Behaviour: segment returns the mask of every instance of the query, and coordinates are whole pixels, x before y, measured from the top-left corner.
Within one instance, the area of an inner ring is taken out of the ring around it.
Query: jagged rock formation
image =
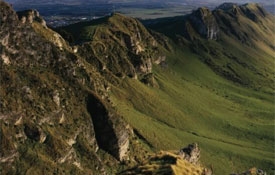
[[[78,174],[94,173],[99,174],[106,174],[105,163],[109,161],[115,165],[117,161],[113,157],[121,161],[127,154],[130,136],[125,124],[118,115],[108,100],[107,91],[109,87],[107,82],[96,70],[92,65],[88,65],[84,59],[74,54],[67,44],[63,42],[63,50],[46,35],[56,33],[35,20],[40,19],[37,11],[27,11],[19,13],[21,21],[11,7],[1,0],[0,5],[0,29],[1,63],[0,80],[1,84],[0,93],[0,114],[1,128],[0,132],[1,142],[0,152],[1,174],[42,174],[46,171],[52,174],[67,174],[71,172]],[[98,152],[99,148],[109,153],[104,164]],[[96,104],[91,103],[91,99],[97,99]],[[105,137],[105,142],[99,139]],[[95,108],[91,104],[99,107]]]
[[[106,107],[104,106],[100,100],[91,95],[90,94],[87,98],[87,109],[92,117],[95,132],[95,136],[99,147],[104,150],[108,152],[119,160],[123,160],[127,154],[129,146],[129,135],[130,133],[128,129],[124,127],[126,125],[121,125],[121,127],[115,125],[115,123],[120,122],[116,120],[118,120],[118,116],[114,116],[114,114],[110,113]]]
[[[24,10],[26,11],[21,11],[17,12],[17,14],[19,18],[19,19],[23,24],[27,22],[28,23],[32,24],[34,21],[39,22],[42,26],[47,27],[46,25],[46,21],[42,18],[37,10]]]
[[[233,10],[234,12],[233,8],[234,9],[238,7],[238,4],[236,3],[224,3],[220,5],[215,9],[220,9],[226,11],[228,11]]]
[[[184,23],[185,29],[183,29],[183,35],[192,40],[196,37],[196,33],[202,37],[208,39],[212,39],[214,40],[219,39],[221,33],[225,32],[227,34],[231,33],[233,35],[243,42],[249,43],[248,40],[251,41],[251,38],[258,39],[262,36],[256,36],[250,35],[248,36],[247,32],[247,28],[243,28],[239,26],[251,26],[250,30],[253,28],[250,23],[245,22],[242,18],[247,18],[257,23],[263,23],[260,21],[271,20],[268,14],[260,5],[251,3],[242,5],[238,5],[234,3],[224,3],[216,8],[216,9],[212,11],[207,8],[200,8],[195,11],[191,14],[187,16]],[[267,30],[267,27],[264,27],[263,30]]]
[[[138,175],[147,174],[168,175],[183,175],[181,174],[188,175],[190,174],[195,175],[212,175],[212,170],[211,170],[200,165],[195,165],[186,160],[182,157],[170,152],[163,151],[149,157],[145,162],[142,163],[142,164],[128,170],[119,173],[119,175]]]
[[[200,156],[200,150],[197,143],[192,143],[194,144],[190,144],[186,147],[180,150],[178,154],[180,156],[184,159],[193,164],[198,164]]]
[[[141,78],[141,82],[142,82],[147,85],[150,86],[157,88],[159,87],[159,86],[153,74],[154,73],[150,73],[145,75],[144,75],[142,79]]]
[[[17,12],[19,19],[23,24],[27,23],[31,25],[35,31],[37,33],[44,37],[47,40],[51,42],[55,45],[61,50],[65,49],[70,50],[72,50],[72,48],[70,48],[64,39],[57,33],[53,31],[49,28],[47,27],[46,22],[40,15],[38,11],[36,10],[24,10],[26,11],[21,11]]]
[[[214,16],[210,10],[206,8],[200,8],[194,12],[189,16],[190,20],[191,23],[195,30],[203,37],[208,39],[215,40],[218,38],[219,28],[219,27]]]
[[[268,174],[264,171],[260,169],[258,169],[254,167],[255,168],[252,168],[245,172],[241,173],[233,173],[230,175],[266,175]]]
[[[228,3],[229,4],[225,3],[215,9],[213,12],[218,23],[222,31],[229,35],[233,36],[232,35],[242,42],[246,44],[252,44],[251,42],[254,40],[258,40],[262,38],[264,42],[265,41],[264,36],[258,35],[260,33],[254,31],[253,23],[259,24],[260,29],[268,33],[272,32],[270,31],[269,31],[267,26],[262,26],[263,22],[269,25],[270,21],[272,17],[258,4],[255,4],[251,3],[238,6],[239,5]],[[248,20],[244,19],[249,19],[249,22]],[[252,24],[251,22],[252,20],[253,22]],[[246,26],[250,26],[249,28]]]
[[[115,77],[122,77],[126,76],[141,80],[143,76],[152,72],[152,64],[162,64],[165,60],[165,56],[162,51],[162,47],[138,20],[123,16],[117,13],[115,13],[110,16],[98,20],[71,25],[57,30],[65,37],[72,36],[69,38],[74,38],[74,42],[71,43],[81,43],[78,47],[78,54],[85,58],[88,62],[97,66],[98,70],[107,75],[106,78],[111,79],[115,79]],[[73,30],[78,27],[79,33]]]
[[[212,11],[206,8],[199,8],[192,13],[183,17],[174,18],[171,22],[165,20],[153,23],[150,27],[169,36],[181,45],[189,45],[193,52],[201,56],[201,60],[211,68],[216,73],[229,80],[239,84],[252,87],[256,84],[255,80],[259,82],[263,80],[262,75],[264,75],[264,67],[256,70],[256,66],[250,64],[252,60],[249,61],[243,57],[237,56],[236,52],[229,50],[229,51],[224,47],[219,47],[222,45],[230,45],[232,42],[241,43],[246,47],[260,50],[265,53],[273,54],[275,47],[270,38],[274,37],[274,16],[266,12],[259,4],[253,3],[239,5],[232,3],[224,3]],[[254,74],[255,75],[253,80],[249,79],[249,75]],[[270,84],[272,81],[259,83],[260,84]],[[171,34],[171,28],[175,28],[175,33]],[[209,40],[215,40],[214,44],[209,44]],[[246,70],[244,71],[237,71],[239,70]]]

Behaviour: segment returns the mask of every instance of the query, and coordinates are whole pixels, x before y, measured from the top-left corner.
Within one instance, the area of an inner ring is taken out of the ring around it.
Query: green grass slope
[[[258,89],[263,86],[272,94],[274,88],[273,84],[274,54],[274,39],[275,35],[274,28],[274,16],[266,12],[262,7],[257,4],[234,5],[224,4],[227,8],[222,5],[216,9],[212,11],[205,8],[200,8],[189,15],[183,17],[179,17],[155,20],[154,22],[145,22],[149,27],[166,35],[173,39],[177,45],[188,47],[199,56],[201,60],[207,64],[213,71],[227,79],[240,84]],[[212,38],[211,31],[215,37]]]
[[[154,67],[154,75],[159,85],[158,89],[146,86],[133,80],[127,79],[113,92],[113,100],[122,115],[156,150],[165,149],[178,149],[183,145],[192,142],[198,142],[202,149],[202,162],[206,165],[213,165],[214,174],[229,174],[235,172],[241,172],[255,166],[266,170],[268,174],[274,174],[275,167],[274,160],[274,118],[275,114],[274,103],[274,60],[274,16],[267,13],[256,4],[248,4],[224,10],[220,9],[212,12],[202,9],[205,15],[203,20],[208,19],[215,19],[219,28],[219,38],[215,40],[205,38],[194,26],[202,23],[191,24],[192,17],[181,17],[158,20],[150,27],[163,33],[172,39],[175,44],[171,44],[175,51],[167,54],[167,67]]]
[[[155,67],[155,75],[160,87],[156,89],[130,79],[126,79],[118,88],[114,88],[113,93],[113,101],[122,116],[157,150],[164,149],[179,149],[183,145],[193,142],[197,142],[201,145],[202,151],[202,162],[207,165],[213,165],[216,174],[228,174],[240,170],[244,170],[254,166],[260,167],[273,174],[274,166],[273,160],[274,156],[274,96],[265,92],[247,88],[231,82],[214,73],[209,67],[201,62],[196,55],[185,50],[183,51],[177,51],[170,55],[168,62],[168,68],[163,68]]]
[[[202,146],[202,163],[207,166],[213,165],[215,174],[229,174],[233,172],[241,172],[252,167],[258,167],[264,169],[270,174],[274,174],[274,103],[274,43],[272,39],[274,35],[274,16],[267,13],[256,4],[247,4],[240,6],[235,6],[225,9],[219,8],[213,11],[202,8],[189,15],[183,17],[169,18],[148,22],[150,28],[162,33],[171,39],[170,42],[159,34],[151,32],[158,40],[170,52],[162,50],[167,55],[166,64],[153,66],[152,72],[157,85],[153,88],[127,76],[116,81],[110,93],[112,102],[120,115],[141,135],[141,140],[154,151],[162,150],[179,149],[188,143],[197,142]],[[87,23],[81,23],[62,28],[77,40],[89,42],[91,47],[94,51],[94,57],[99,58],[102,64],[109,62],[99,54],[108,54],[112,57],[124,57],[127,50],[127,43],[123,42],[124,38],[135,34],[133,27],[138,27],[142,37],[141,44],[147,48],[153,40],[146,30],[138,24],[133,26],[136,22],[118,14]],[[108,68],[113,72],[125,72],[125,61],[113,65],[118,69]],[[211,27],[218,32],[218,36],[212,40],[205,31],[211,30]],[[101,52],[96,45],[99,41],[106,49]],[[106,78],[110,81],[110,77],[105,73]],[[77,29],[82,29],[78,34]],[[113,55],[119,51],[119,55]]]

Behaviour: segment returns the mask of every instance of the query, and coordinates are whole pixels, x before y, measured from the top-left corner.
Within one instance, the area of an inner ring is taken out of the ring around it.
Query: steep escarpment
[[[210,10],[206,8],[199,8],[199,9],[195,11],[189,16],[190,22],[190,23],[198,33],[198,34],[204,38],[209,39],[214,39],[214,40],[218,38],[219,31],[219,27],[214,16]],[[190,35],[189,37],[191,37]]]
[[[256,88],[264,84],[268,86],[272,81],[270,77],[272,70],[273,69],[262,60],[273,56],[274,50],[274,42],[270,38],[274,37],[274,16],[267,13],[259,4],[245,4],[240,6],[232,5],[231,7],[223,8],[218,7],[213,12],[217,22],[219,25],[222,37],[220,43],[224,43],[225,46],[234,43],[239,43],[245,46],[244,52],[231,47],[232,51],[226,49],[222,49],[225,54],[225,60],[228,60],[225,66],[226,67],[221,74],[226,77],[241,84]],[[216,62],[212,60],[210,64],[211,65]],[[211,57],[217,58],[219,54]],[[212,48],[209,52],[215,52]],[[214,70],[218,71],[217,69],[211,66]],[[240,46],[236,44],[236,48]],[[253,51],[258,50],[258,53]],[[239,70],[244,70],[243,73]],[[240,54],[244,56],[239,56]]]
[[[266,64],[265,58],[274,56],[274,41],[270,38],[274,38],[274,16],[265,11],[259,4],[252,3],[241,5],[230,3],[225,3],[212,10],[205,8],[199,8],[192,13],[183,17],[177,17],[170,19],[160,19],[153,22],[149,22],[148,26],[155,30],[163,33],[171,38],[180,45],[187,46],[200,56],[202,61],[218,74],[227,79],[236,83],[254,88],[258,88],[263,84],[272,88],[269,84],[272,84],[272,67]],[[242,50],[238,49],[242,47]]]
[[[35,31],[37,33],[45,39],[49,41],[55,45],[61,50],[65,49],[70,50],[71,50],[70,46],[69,48],[65,40],[57,33],[53,31],[49,28],[47,27],[46,22],[40,15],[38,11],[36,10],[24,10],[26,11],[21,11],[17,12],[18,17],[21,23],[24,24],[26,23],[32,26],[32,27]]]
[[[129,145],[129,128],[125,128],[126,125],[116,125],[119,121],[119,116],[115,116],[115,113],[111,113],[103,104],[100,100],[92,95],[87,96],[87,109],[91,116],[92,116],[93,126],[94,124],[95,135],[97,142],[100,148],[106,151],[115,157],[119,160],[123,160],[126,155],[128,151]]]
[[[26,11],[19,14],[20,20],[9,4],[1,1],[0,21],[1,55],[1,75],[0,79],[1,85],[0,91],[1,151],[0,157],[1,163],[1,174],[45,174],[45,172],[52,174],[84,174],[88,173],[105,174],[109,171],[106,162],[110,161],[116,167],[117,161],[123,158],[128,150],[129,134],[125,124],[112,108],[107,99],[108,82],[90,65],[86,65],[86,61],[73,53],[69,46],[64,41],[61,49],[54,41],[37,31],[54,33],[42,23],[36,21],[39,16],[37,11]],[[108,150],[105,150],[97,136],[105,129],[97,129],[97,125],[104,125],[105,120],[112,124],[101,137],[109,137],[115,134],[116,142],[112,142]],[[98,108],[94,108],[87,99],[102,99],[97,101]],[[108,151],[103,163],[101,154],[97,153],[98,149]],[[101,108],[108,112],[99,115],[97,111]],[[103,116],[103,122],[98,118]]]
[[[217,20],[222,31],[226,34],[234,37],[239,40],[243,43],[251,46],[255,46],[257,41],[263,41],[272,48],[272,45],[270,45],[268,36],[273,34],[271,30],[273,23],[272,25],[273,16],[267,12],[258,4],[249,4],[239,5],[233,4],[224,4],[216,8],[213,12]]]

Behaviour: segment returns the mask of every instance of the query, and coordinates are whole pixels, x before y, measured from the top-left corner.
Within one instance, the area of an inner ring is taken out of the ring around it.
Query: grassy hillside
[[[114,103],[121,114],[156,150],[167,149],[178,149],[189,142],[198,142],[202,148],[202,163],[208,166],[213,164],[214,174],[229,174],[233,172],[241,172],[255,166],[265,170],[270,174],[274,174],[275,167],[274,160],[274,118],[275,114],[274,103],[274,60],[274,25],[272,21],[275,17],[268,14],[256,4],[248,4],[239,7],[235,6],[236,14],[219,10],[212,13],[204,9],[200,9],[206,16],[203,22],[207,24],[207,20],[213,18],[213,13],[219,27],[219,37],[215,40],[203,37],[203,33],[196,29],[197,22],[192,22],[193,18],[188,16],[158,20],[150,23],[152,28],[163,33],[172,39],[174,51],[167,54],[167,66],[163,67],[155,66],[153,72],[160,88],[153,88],[127,78],[112,93]],[[231,28],[225,26],[230,23]]]
[[[232,4],[226,4],[213,11],[206,8],[200,8],[188,16],[162,19],[147,22],[150,30],[144,27],[138,20],[115,13],[107,17],[89,22],[79,23],[58,29],[61,36],[35,20],[21,21],[9,5],[0,2],[3,7],[0,13],[1,26],[1,67],[0,110],[1,130],[0,134],[2,141],[0,159],[0,172],[5,174],[92,174],[146,174],[203,174],[203,167],[213,167],[214,173],[218,175],[243,172],[253,167],[257,167],[266,171],[270,174],[274,174],[274,118],[275,114],[274,103],[274,74],[275,49],[274,40],[274,16],[267,13],[258,4],[248,4],[240,6]],[[201,150],[201,164],[196,167],[170,152],[155,153],[161,150],[180,150],[183,146],[197,142]]]
[[[118,88],[114,88],[113,93],[113,101],[120,113],[137,131],[143,135],[146,139],[156,150],[171,149],[180,149],[182,146],[192,142],[197,142],[201,145],[202,151],[202,162],[206,165],[212,165],[216,174],[227,174],[247,169],[254,166],[260,167],[272,173],[274,169],[273,159],[274,153],[274,96],[264,92],[243,87],[224,79],[212,71],[209,67],[202,63],[196,55],[186,51],[177,51],[170,55],[168,62],[168,68],[155,67],[155,73],[157,81],[160,87],[156,89],[130,79],[126,79]]]
[[[274,63],[274,25],[271,21],[275,18],[255,4],[249,4],[241,6],[233,6],[227,9],[217,9],[212,12],[205,8],[201,8],[189,15],[182,17],[169,18],[145,21],[150,28],[164,34],[168,39],[159,34],[151,32],[155,38],[163,47],[159,48],[166,56],[166,64],[154,65],[152,71],[156,86],[152,87],[131,78],[125,77],[117,81],[110,92],[111,100],[119,114],[128,122],[141,137],[140,139],[153,151],[179,149],[184,145],[197,141],[202,146],[202,163],[207,166],[213,165],[215,174],[229,174],[233,172],[241,172],[255,166],[265,170],[272,175],[275,167],[273,162],[274,156]],[[67,32],[71,33],[76,40],[86,40],[95,48],[94,42],[100,38],[101,44],[107,48],[112,44],[111,38],[115,39],[118,46],[121,45],[124,50],[126,45],[122,42],[126,36],[135,33],[133,26],[136,22],[128,19],[116,13],[113,17],[108,17],[88,23],[81,23],[63,28]],[[139,24],[134,26],[141,28],[142,33],[145,52],[152,42],[146,42],[148,38],[153,41],[147,31]],[[113,49],[117,50],[113,46],[109,49],[105,49],[104,54],[113,55]],[[125,72],[124,63],[120,62],[118,68]],[[210,30],[218,33],[216,37],[209,36]],[[121,31],[125,35],[117,35],[117,30]],[[122,51],[119,55],[126,55]],[[109,71],[114,72],[110,66]],[[163,48],[169,48],[165,52]]]

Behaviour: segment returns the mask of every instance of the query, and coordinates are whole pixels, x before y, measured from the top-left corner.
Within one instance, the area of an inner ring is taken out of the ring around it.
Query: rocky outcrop
[[[204,38],[216,40],[218,37],[219,31],[219,27],[214,16],[210,10],[206,8],[199,8],[199,9],[195,11],[189,16],[191,24],[200,35]]]
[[[18,19],[18,17],[15,12],[9,4],[8,6],[5,2],[1,1],[0,2],[0,7],[1,11],[0,16],[1,24],[0,22],[1,29],[3,29],[2,27],[9,25],[13,25],[17,23]]]
[[[197,143],[193,143],[191,144],[190,144],[186,147],[180,150],[178,154],[180,156],[184,159],[193,164],[198,164],[200,156],[200,151],[199,147]]]
[[[32,24],[35,21],[41,24],[42,26],[47,27],[46,25],[46,21],[42,18],[37,10],[24,10],[26,11],[21,11],[17,12],[17,14],[21,22],[21,23],[26,24],[24,23],[28,23]]]
[[[89,95],[87,99],[87,109],[89,112],[92,118],[95,134],[96,139],[99,147],[109,153],[115,157],[119,160],[122,161],[127,154],[129,145],[129,132],[126,128],[123,123],[119,118],[114,116],[115,114],[109,112],[100,100],[91,95]]]
[[[36,21],[40,17],[37,11],[26,11],[17,15],[7,3],[0,1],[0,87],[0,123],[1,127],[0,134],[1,139],[0,154],[0,168],[2,174],[37,174],[43,174],[45,169],[50,174],[70,174],[71,171],[75,174],[105,174],[105,164],[101,160],[100,154],[96,152],[99,146],[98,137],[95,137],[95,128],[99,126],[99,119],[103,114],[103,127],[106,123],[106,134],[114,133],[114,140],[109,145],[110,154],[106,154],[105,158],[114,165],[118,163],[113,156],[120,160],[127,154],[129,142],[129,135],[123,123],[119,121],[116,111],[112,107],[106,97],[108,86],[107,82],[96,70],[95,66],[86,64],[85,60],[66,48],[66,42],[62,43],[64,47],[63,51],[53,42],[46,37],[55,33]],[[97,105],[100,106],[96,113],[89,114],[85,101],[87,94],[98,97]],[[111,154],[114,149],[116,154]],[[103,112],[101,116],[98,112]]]
[[[242,5],[239,7],[240,9],[246,17],[250,19],[255,22],[260,22],[261,20],[261,18],[266,17],[268,14],[262,6],[256,3],[250,3]]]
[[[209,169],[198,164],[193,164],[182,158],[182,157],[170,152],[166,151],[162,151],[158,153],[149,157],[148,160],[143,160],[142,164],[135,166],[135,167],[125,171],[124,171],[118,174],[121,175],[126,175],[147,174],[165,174],[170,175],[174,174],[193,175],[212,175],[213,173],[212,169]]]
[[[216,10],[222,10],[233,15],[237,17],[238,16],[242,15],[248,18],[254,22],[258,22],[262,20],[259,19],[268,16],[268,14],[262,6],[256,3],[248,3],[243,5],[239,5],[235,3],[224,3],[216,8]]]
[[[267,174],[264,170],[255,168],[254,166],[253,168],[249,169],[249,170],[242,173],[232,173],[229,175],[267,175]]]
[[[51,42],[55,45],[61,50],[62,50],[65,48],[69,50],[73,50],[67,44],[65,40],[57,33],[48,28],[46,24],[46,21],[42,18],[37,10],[24,10],[26,11],[21,11],[17,12],[18,17],[22,24],[27,24],[32,26],[36,33],[40,34],[42,36],[47,40]]]
[[[147,85],[153,87],[158,88],[159,86],[153,74],[154,73],[151,73],[144,75],[142,79],[141,78],[141,82],[142,82]]]
[[[151,73],[153,64],[160,64],[164,62],[166,58],[164,54],[162,53],[160,44],[155,39],[139,21],[122,15],[117,13],[115,13],[110,16],[104,18],[97,22],[97,20],[81,24],[80,33],[73,32],[71,28],[77,28],[79,24],[74,24],[60,29],[61,34],[72,35],[75,40],[72,44],[81,43],[78,48],[78,54],[85,58],[88,62],[97,66],[98,70],[109,77],[110,77],[110,73],[116,77],[123,78],[126,76],[136,79],[141,79],[143,75]],[[102,21],[102,20],[104,20],[104,26]]]
[[[229,11],[239,6],[238,5],[237,3],[224,3],[220,5],[216,8],[216,10],[219,9],[226,11]]]
[[[216,20],[220,27],[220,30],[226,34],[234,37],[241,41],[243,43],[249,46],[253,45],[254,40],[258,41],[265,36],[256,30],[260,30],[265,31],[262,33],[269,33],[271,34],[266,25],[270,25],[273,17],[266,12],[262,6],[256,3],[250,3],[242,5],[238,5],[233,3],[225,3],[218,7],[213,11],[214,17],[215,15]],[[259,28],[257,29],[253,26],[256,24]],[[262,39],[264,43],[268,38]]]

